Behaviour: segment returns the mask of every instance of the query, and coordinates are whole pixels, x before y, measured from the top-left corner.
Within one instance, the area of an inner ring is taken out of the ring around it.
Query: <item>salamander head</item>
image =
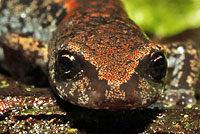
[[[84,26],[68,21],[64,25],[60,26],[56,34],[50,47],[49,76],[52,87],[54,87],[60,97],[74,104],[89,108],[100,109],[133,109],[147,106],[156,101],[161,94],[165,84],[166,73],[167,65],[165,51],[161,45],[152,43],[143,35],[138,27],[133,28],[132,26],[119,23],[100,25],[96,26],[88,25]]]

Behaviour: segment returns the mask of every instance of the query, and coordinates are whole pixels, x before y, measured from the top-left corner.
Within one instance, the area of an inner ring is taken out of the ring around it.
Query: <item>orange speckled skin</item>
[[[60,97],[74,104],[89,108],[100,109],[111,109],[115,110],[122,109],[133,109],[145,107],[155,102],[162,93],[165,83],[165,77],[158,81],[152,78],[148,69],[150,60],[155,53],[161,53],[165,54],[165,50],[161,45],[153,43],[149,40],[146,37],[139,27],[131,20],[128,17],[122,6],[121,2],[118,0],[78,0],[80,1],[72,0],[66,0],[64,5],[67,9],[68,14],[59,26],[57,30],[49,47],[49,77],[51,85],[56,90]],[[57,69],[58,52],[64,52],[73,56],[80,66],[79,72],[72,78],[67,78],[61,77]]]

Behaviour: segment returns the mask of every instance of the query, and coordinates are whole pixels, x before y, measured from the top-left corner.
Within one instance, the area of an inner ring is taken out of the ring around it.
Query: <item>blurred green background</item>
[[[192,29],[200,27],[200,0],[122,0],[123,3],[130,18],[136,22],[145,32],[152,34],[154,34],[159,37],[165,37],[175,35],[187,29]]]

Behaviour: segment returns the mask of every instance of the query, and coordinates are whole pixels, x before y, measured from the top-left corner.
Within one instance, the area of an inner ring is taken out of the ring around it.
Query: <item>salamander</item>
[[[174,43],[164,46],[160,44],[152,42],[145,34],[128,16],[119,0],[72,0],[28,0],[24,1],[18,0],[0,0],[0,38],[4,56],[1,63],[17,80],[28,81],[31,76],[37,74],[36,80],[41,81],[43,73],[49,75],[49,82],[51,86],[62,99],[79,106],[96,109],[109,109],[113,110],[128,109],[135,109],[149,106],[163,96],[163,102],[167,104],[171,104],[175,105],[179,103],[186,105],[189,104],[195,104],[194,91],[193,85],[196,83],[198,74],[198,50],[193,42],[179,43]],[[168,67],[173,68],[171,81],[166,87]],[[165,87],[170,88],[163,94]],[[42,67],[40,74],[37,69]],[[167,56],[165,52],[169,52]]]

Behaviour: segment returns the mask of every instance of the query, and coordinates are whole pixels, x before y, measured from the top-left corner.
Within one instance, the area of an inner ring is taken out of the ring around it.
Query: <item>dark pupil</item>
[[[64,72],[68,72],[72,69],[73,65],[72,61],[67,57],[59,57],[59,63],[60,67]]]
[[[157,80],[161,80],[166,74],[167,66],[167,64],[165,56],[161,53],[157,53],[153,55],[150,66],[150,73],[153,78]]]

